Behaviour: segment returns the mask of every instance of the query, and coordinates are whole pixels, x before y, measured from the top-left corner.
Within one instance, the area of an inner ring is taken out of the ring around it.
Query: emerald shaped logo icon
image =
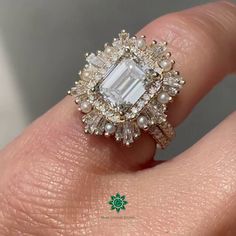
[[[120,210],[125,210],[125,208],[126,210],[125,205],[129,203],[125,200],[125,195],[121,196],[118,192],[115,196],[111,196],[111,200],[108,202],[111,206],[111,210],[116,210],[117,214],[118,212],[119,214]]]

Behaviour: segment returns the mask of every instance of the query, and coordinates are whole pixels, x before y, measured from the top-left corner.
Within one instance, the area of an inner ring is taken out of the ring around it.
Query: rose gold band
[[[162,149],[166,148],[171,141],[174,137],[175,135],[175,131],[172,125],[166,121],[160,124],[151,126],[148,131],[157,143],[158,144],[159,144]]]

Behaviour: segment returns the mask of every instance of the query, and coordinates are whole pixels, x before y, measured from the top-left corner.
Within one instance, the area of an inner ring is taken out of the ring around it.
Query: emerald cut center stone
[[[134,105],[138,100],[145,92],[145,72],[134,60],[130,59],[123,59],[120,63],[113,67],[107,74],[104,79],[99,88],[101,93],[104,97],[104,99],[109,101],[113,107],[120,106],[129,107]]]

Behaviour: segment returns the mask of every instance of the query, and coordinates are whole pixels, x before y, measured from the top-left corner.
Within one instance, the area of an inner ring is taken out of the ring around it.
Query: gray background
[[[72,85],[77,72],[84,65],[84,53],[93,51],[102,48],[103,44],[113,38],[123,28],[133,34],[150,21],[166,13],[183,9],[199,4],[209,2],[202,0],[186,0],[178,1],[149,0],[142,1],[132,0],[33,0],[0,0],[0,85],[0,147],[2,147],[20,132],[25,126],[60,100],[65,94],[68,88]],[[169,158],[190,146],[235,109],[236,93],[235,95],[236,80],[228,77],[203,99],[181,126],[177,129],[178,137],[166,151],[161,153],[161,158]]]

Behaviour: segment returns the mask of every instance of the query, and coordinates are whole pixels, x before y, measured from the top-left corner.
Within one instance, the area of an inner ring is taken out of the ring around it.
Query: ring
[[[103,51],[98,51],[96,55],[86,53],[86,59],[87,63],[83,69],[79,73],[80,78],[68,92],[68,94],[74,96],[78,109],[84,114],[82,118],[85,132],[90,134],[110,136],[114,136],[117,141],[121,141],[127,146],[134,142],[141,134],[141,130],[148,132],[154,139],[159,147],[163,149],[168,145],[175,135],[174,127],[168,122],[166,112],[168,103],[173,101],[173,97],[175,97],[182,88],[185,82],[178,72],[173,70],[174,61],[170,59],[171,55],[167,50],[167,42],[161,42],[157,43],[154,39],[150,45],[147,44],[145,36],[137,37],[131,37],[124,29],[119,33],[119,37],[114,39],[111,45],[106,43]]]

